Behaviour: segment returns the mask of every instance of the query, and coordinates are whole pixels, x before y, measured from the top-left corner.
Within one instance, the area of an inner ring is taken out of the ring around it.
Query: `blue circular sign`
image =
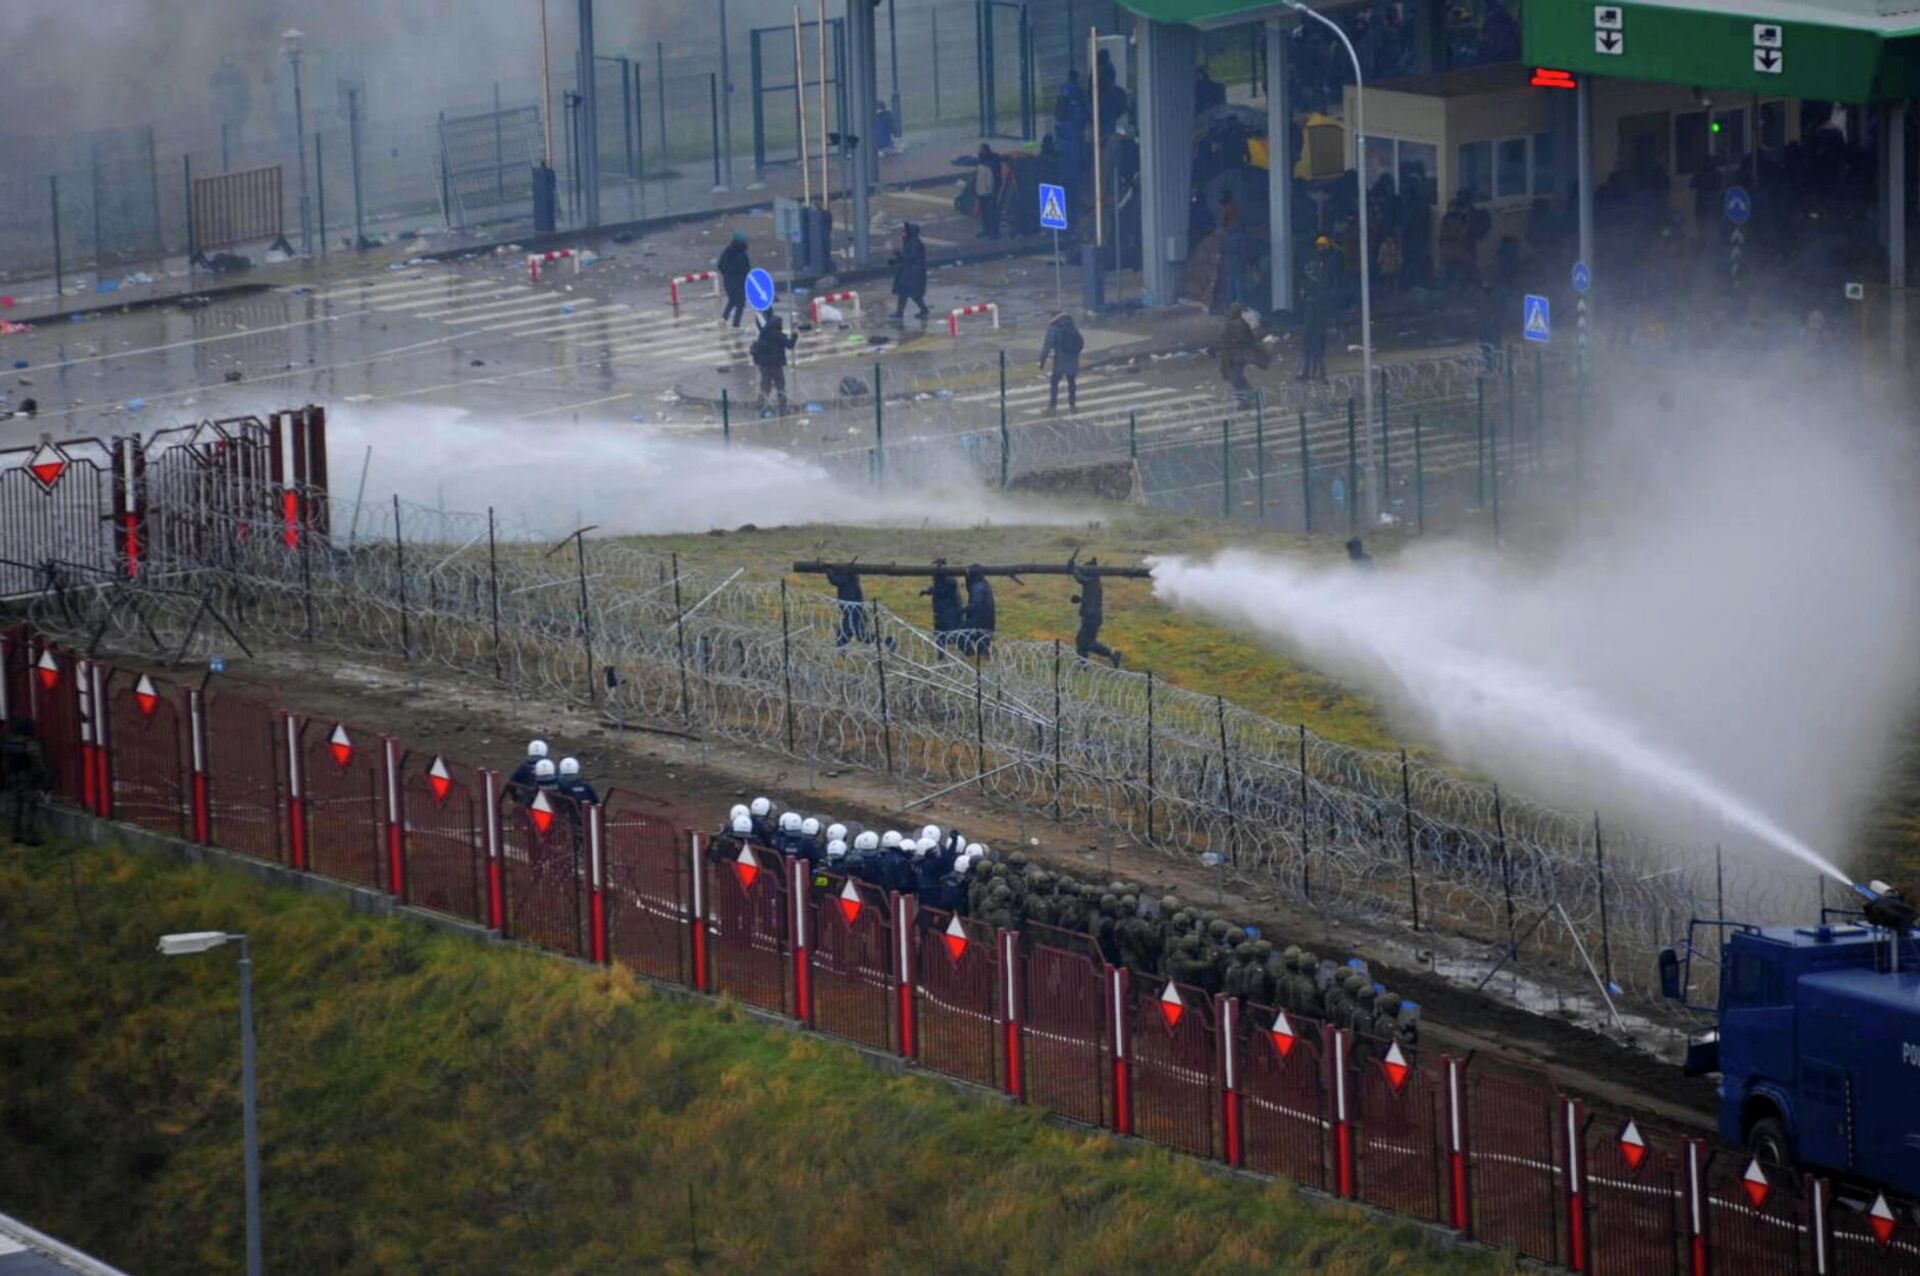
[[[748,305],[757,311],[767,311],[773,306],[775,298],[775,283],[769,272],[762,268],[755,268],[749,274],[745,282],[745,292]]]
[[[1591,272],[1585,261],[1577,261],[1572,268],[1571,277],[1571,284],[1576,293],[1583,295],[1587,293],[1591,286]]]
[[[1726,220],[1737,227],[1743,225],[1748,221],[1751,211],[1751,199],[1747,189],[1739,186],[1732,186],[1726,189],[1723,199],[1723,207]]]

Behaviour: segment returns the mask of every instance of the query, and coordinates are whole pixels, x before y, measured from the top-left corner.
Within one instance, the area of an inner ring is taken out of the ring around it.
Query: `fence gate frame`
[[[980,135],[984,138],[1004,138],[1031,142],[1036,136],[1033,31],[1028,4],[1023,0],[977,0],[975,10],[976,58]],[[1000,131],[997,98],[998,81],[997,48],[995,25],[1002,10],[1012,12],[1018,59],[1016,70],[1020,95],[1018,132]]]
[[[769,167],[799,162],[798,133],[802,108],[799,84],[804,83],[817,93],[821,90],[817,59],[801,58],[801,81],[766,84],[767,62],[762,47],[763,37],[773,34],[794,37],[794,24],[750,28],[750,65],[753,132],[753,154],[756,173],[763,173]],[[766,95],[791,92],[796,128],[794,154],[768,158]],[[830,70],[826,83],[833,87],[836,125],[849,117],[846,95],[846,35],[844,18],[828,18]],[[807,32],[818,29],[818,19],[799,23],[801,44],[804,51]],[[810,149],[809,156],[817,162],[818,150]],[[826,138],[817,138],[818,146],[825,147]],[[806,108],[811,116],[816,106],[811,104]]]

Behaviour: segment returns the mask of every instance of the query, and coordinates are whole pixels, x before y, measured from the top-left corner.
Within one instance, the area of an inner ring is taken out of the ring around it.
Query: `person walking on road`
[[[740,329],[746,305],[745,286],[747,277],[752,268],[745,235],[736,232],[718,258],[717,269],[721,277],[726,302],[722,317],[722,322],[730,322],[734,328]]]
[[[916,224],[906,223],[904,228],[899,252],[890,261],[894,269],[892,292],[897,299],[893,317],[897,322],[903,318],[906,305],[910,300],[917,306],[919,319],[924,320],[930,315],[925,296],[928,279],[928,270],[926,248]]]
[[[1259,339],[1245,319],[1245,306],[1235,301],[1229,305],[1222,333],[1219,355],[1221,377],[1228,382],[1243,402],[1253,393],[1246,376],[1246,369],[1251,363],[1266,368],[1271,362],[1270,350]]]
[[[786,333],[779,315],[769,314],[750,350],[751,361],[759,371],[760,405],[763,411],[767,408],[769,392],[776,396],[777,415],[785,415],[788,410],[785,375],[789,352],[797,345],[798,335]]]
[[[1039,356],[1039,366],[1045,368],[1050,357],[1054,363],[1049,378],[1049,398],[1047,412],[1056,412],[1060,385],[1063,379],[1067,385],[1070,412],[1077,411],[1077,380],[1080,356],[1086,343],[1071,314],[1062,311],[1055,314],[1049,324]]]

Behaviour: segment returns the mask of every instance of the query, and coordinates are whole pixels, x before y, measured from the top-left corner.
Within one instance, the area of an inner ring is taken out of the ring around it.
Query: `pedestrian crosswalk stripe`
[[[439,312],[434,312],[421,317],[436,318],[451,326],[464,326],[499,321],[515,314],[527,317],[540,313],[558,314],[561,310],[577,305],[573,300],[564,298],[530,305],[522,299],[509,302],[494,302],[471,306],[461,306]]]
[[[520,332],[521,336],[538,336],[543,334],[547,327],[557,325],[562,328],[569,324],[582,324],[588,322],[592,311],[602,307],[593,299],[583,299],[572,303],[574,314],[563,312],[557,316],[543,316],[488,324],[479,328],[480,332],[508,332],[531,328],[537,329],[531,332]]]
[[[437,306],[443,307],[455,302],[475,301],[486,298],[496,298],[525,292],[523,286],[506,288],[492,288],[454,293],[443,292],[436,296],[403,295],[398,299],[376,299],[373,303],[373,308],[384,313],[422,310]]]
[[[323,290],[316,295],[323,299],[346,299],[365,302],[407,291],[418,292],[434,288],[443,289],[497,284],[496,280],[467,280],[451,275],[428,275],[391,278],[379,283],[368,281],[357,283],[350,281],[343,285]]]

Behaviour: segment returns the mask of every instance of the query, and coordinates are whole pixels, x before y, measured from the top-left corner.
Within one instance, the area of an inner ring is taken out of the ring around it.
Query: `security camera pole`
[[[255,1051],[251,998],[251,960],[247,935],[213,931],[171,934],[160,938],[157,951],[166,956],[194,955],[231,942],[239,943],[239,974],[243,1080],[243,1128],[247,1263],[247,1276],[263,1276],[258,1149]]]

